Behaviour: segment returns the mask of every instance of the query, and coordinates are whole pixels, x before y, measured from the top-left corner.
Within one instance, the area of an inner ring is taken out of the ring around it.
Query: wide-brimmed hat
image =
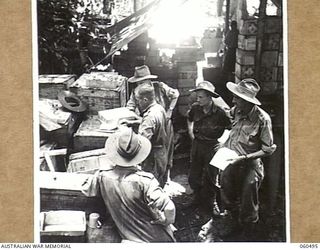
[[[58,93],[58,99],[64,108],[65,108],[70,111],[77,112],[84,112],[87,108],[86,104],[80,100],[80,99],[77,95],[72,92],[68,91],[62,91]]]
[[[242,80],[238,83],[236,84],[232,82],[228,82],[226,85],[229,90],[234,94],[245,100],[249,102],[257,105],[261,105],[260,101],[256,98],[256,96],[260,89],[260,87],[256,81],[255,79],[248,78]]]
[[[201,81],[203,82],[199,82],[195,89],[189,90],[192,92],[201,90],[205,90],[205,91],[209,92],[212,97],[219,97],[219,94],[215,92],[215,88],[212,83],[211,83],[208,81]]]
[[[114,134],[107,139],[105,146],[106,154],[111,161],[115,164],[119,166],[127,167],[134,166],[140,163],[146,159],[150,152],[151,148],[151,142],[146,138],[140,135],[135,133],[132,129],[127,127],[123,127],[120,131]]]
[[[147,79],[155,79],[159,76],[153,75],[152,76],[148,66],[144,65],[142,66],[135,67],[135,69],[134,76],[128,79],[128,82],[133,83],[141,81]]]

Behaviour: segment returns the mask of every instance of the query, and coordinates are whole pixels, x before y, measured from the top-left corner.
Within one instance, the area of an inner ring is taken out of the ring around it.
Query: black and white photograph
[[[34,179],[34,206],[35,243],[199,243],[275,242],[280,243],[290,242],[290,225],[288,179],[287,68],[286,0],[32,0],[33,17],[34,95],[34,152],[35,156]]]

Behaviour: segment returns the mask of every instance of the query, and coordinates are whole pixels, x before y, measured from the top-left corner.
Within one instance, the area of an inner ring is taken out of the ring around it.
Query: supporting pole
[[[257,39],[255,65],[255,77],[258,82],[260,81],[260,76],[261,62],[262,48],[264,36],[264,31],[266,16],[266,12],[267,0],[260,0],[259,13],[258,26]]]
[[[224,30],[225,37],[229,29],[229,21],[230,5],[230,0],[226,0],[226,9],[225,24],[225,32]]]

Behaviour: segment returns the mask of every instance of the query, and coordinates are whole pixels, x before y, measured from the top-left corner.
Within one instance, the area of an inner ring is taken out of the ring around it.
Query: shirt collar
[[[251,121],[254,121],[256,117],[256,113],[257,107],[255,104],[252,109],[248,112],[250,113],[244,114],[243,114],[241,110],[238,110],[237,112],[240,116],[240,118],[246,118]]]
[[[202,110],[205,115],[209,115],[213,113],[216,113],[218,108],[214,103],[212,100],[211,106],[208,113],[204,113],[203,107]]]
[[[144,114],[152,107],[157,104],[155,101],[152,103],[142,111],[142,114]]]

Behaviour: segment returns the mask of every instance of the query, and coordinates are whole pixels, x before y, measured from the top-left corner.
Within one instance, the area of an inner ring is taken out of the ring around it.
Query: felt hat
[[[215,88],[212,83],[211,83],[208,81],[201,81],[203,82],[199,82],[195,89],[189,90],[192,92],[201,90],[205,90],[205,91],[209,92],[212,97],[220,97],[218,96],[220,95],[215,92]]]
[[[134,76],[128,79],[128,80],[129,83],[133,83],[141,81],[147,79],[155,79],[159,76],[153,75],[151,75],[150,71],[148,66],[145,65],[136,67],[135,68]]]
[[[84,102],[81,101],[79,97],[75,94],[69,91],[62,91],[58,93],[58,99],[63,107],[70,111],[75,112],[84,112],[87,108]]]
[[[109,137],[106,142],[105,145],[106,154],[111,161],[118,166],[127,167],[135,166],[145,160],[149,154],[151,150],[151,142],[146,138],[140,135],[135,133],[131,128],[126,127],[122,127],[122,129],[118,132]]]
[[[256,81],[256,80],[251,78],[247,78],[240,81],[240,82],[236,84],[232,82],[227,82],[226,86],[231,92],[244,100],[257,105],[261,105],[260,101],[256,98],[256,96],[260,89],[260,87]]]

